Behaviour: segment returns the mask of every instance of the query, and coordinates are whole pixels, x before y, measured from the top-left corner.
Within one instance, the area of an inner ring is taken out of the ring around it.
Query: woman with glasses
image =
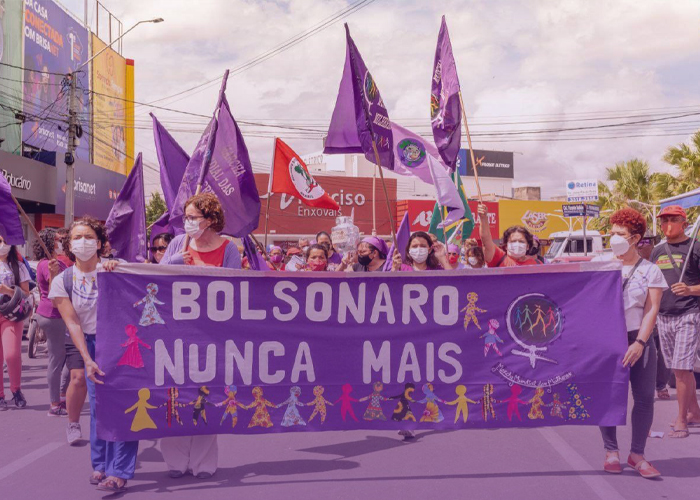
[[[160,263],[170,243],[173,239],[173,235],[167,232],[158,234],[153,240],[153,242],[150,248],[150,258],[149,262],[156,264]]]

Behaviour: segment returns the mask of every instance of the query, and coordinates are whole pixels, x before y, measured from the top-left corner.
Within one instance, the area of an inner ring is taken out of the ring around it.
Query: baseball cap
[[[660,213],[656,217],[669,216],[681,216],[685,219],[688,219],[685,210],[681,206],[677,205],[671,205],[662,209]]]

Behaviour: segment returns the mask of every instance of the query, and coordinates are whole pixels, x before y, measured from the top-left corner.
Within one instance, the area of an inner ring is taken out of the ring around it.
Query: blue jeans
[[[97,438],[96,430],[95,403],[95,384],[86,378],[90,407],[90,442],[92,467],[94,471],[104,472],[108,476],[112,476],[126,480],[133,478],[138,450],[139,441],[117,442],[111,442],[103,440]],[[95,335],[85,335],[88,352],[93,359],[95,358]]]

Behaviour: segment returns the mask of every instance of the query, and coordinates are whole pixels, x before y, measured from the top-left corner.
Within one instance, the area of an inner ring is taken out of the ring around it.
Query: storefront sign
[[[569,228],[567,220],[563,218],[561,202],[553,201],[515,200],[501,200],[498,202],[499,210],[499,223],[502,230],[514,225],[522,226],[528,229],[531,233],[539,238],[548,239],[551,233],[561,231],[567,231]]]
[[[435,200],[401,200],[397,203],[399,220],[403,217],[402,211],[408,209],[411,231],[428,231],[435,203]],[[500,238],[499,231],[498,208],[498,203],[492,202],[485,202],[489,212],[489,225],[491,234],[494,239]],[[475,225],[470,238],[480,239],[479,232],[480,221],[477,214],[478,202],[470,200],[469,205],[475,220]]]
[[[590,179],[586,180],[580,180],[568,181],[566,184],[566,194],[568,202],[582,202],[597,201],[599,200],[598,187],[598,181],[595,179]]]
[[[75,165],[74,201],[75,205],[74,212],[76,218],[85,215],[90,215],[100,220],[106,220],[114,202],[126,179],[126,176],[82,161],[77,159]],[[66,180],[65,165],[61,162],[57,167],[56,196],[56,213],[64,214],[65,209],[65,198]]]
[[[42,203],[51,205],[55,204],[56,196],[55,192],[56,170],[53,166],[6,152],[0,150],[0,170],[12,188],[12,193],[20,200]]]
[[[514,156],[512,152],[480,150],[474,150],[474,156],[477,163],[477,172],[480,177],[505,178],[514,179]],[[464,149],[460,149],[457,161],[457,167],[461,175],[465,176],[474,176],[473,167],[469,150]]]

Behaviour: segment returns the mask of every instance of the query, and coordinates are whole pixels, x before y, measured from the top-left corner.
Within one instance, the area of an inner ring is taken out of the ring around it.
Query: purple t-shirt
[[[52,319],[61,318],[59,311],[53,307],[52,301],[48,298],[50,273],[47,259],[42,259],[37,266],[37,282],[40,293],[40,301],[36,312],[43,317]],[[59,260],[58,263],[61,272],[66,269],[65,264]]]
[[[335,271],[340,264],[342,263],[343,257],[339,252],[334,252],[332,256],[329,257],[328,262],[327,270],[330,271]]]

